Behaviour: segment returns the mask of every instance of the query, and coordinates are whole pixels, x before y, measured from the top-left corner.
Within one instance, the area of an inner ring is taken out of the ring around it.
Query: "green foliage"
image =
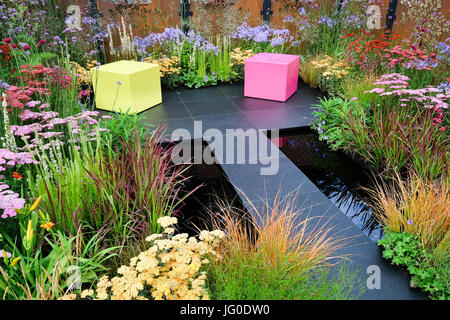
[[[349,110],[339,126],[345,131],[348,139],[351,143],[347,146],[347,150],[364,158],[370,165],[379,170],[385,170],[387,174],[398,173],[409,168],[421,176],[434,179],[447,172],[448,168],[448,141],[449,137],[442,128],[433,124],[433,114],[431,110],[419,110],[414,106],[399,107],[386,105],[382,106],[373,104],[371,112],[361,113],[356,110]]]
[[[29,59],[29,64],[32,65],[47,64],[48,66],[51,62],[51,61],[57,58],[57,54],[51,52],[45,51],[43,52],[35,52],[30,54]]]
[[[223,300],[330,300],[355,299],[363,292],[362,283],[359,274],[343,263],[337,267],[337,272],[331,272],[326,266],[307,273],[298,272],[288,261],[283,265],[273,268],[262,259],[256,257],[251,261],[242,261],[237,257],[236,263],[232,265],[228,264],[214,263],[210,269],[210,275],[208,284],[212,299]]]
[[[96,280],[99,274],[108,270],[102,265],[115,254],[111,252],[117,248],[101,249],[100,244],[101,237],[96,234],[85,244],[84,248],[80,248],[80,235],[69,237],[61,232],[51,232],[51,236],[45,238],[46,243],[38,248],[31,254],[22,252],[9,237],[6,249],[11,251],[13,257],[0,260],[0,294],[2,298],[19,300],[28,299],[55,299],[73,289],[72,287],[78,280],[80,285],[89,284]]]
[[[382,246],[384,249],[382,254],[385,259],[392,260],[393,263],[400,266],[407,266],[411,265],[421,257],[424,255],[424,251],[421,245],[419,240],[413,235],[409,233],[397,233],[389,232],[384,239],[379,240],[378,245]]]
[[[341,98],[319,98],[319,103],[313,106],[314,121],[312,125],[312,128],[318,131],[320,141],[327,141],[332,149],[336,149],[344,147],[348,145],[352,141],[348,135],[348,127],[344,121],[350,112],[356,117],[361,120],[364,118],[364,110],[360,104],[345,100]]]
[[[420,287],[429,294],[432,299],[439,299],[446,300],[450,299],[450,277],[448,274],[448,268],[450,265],[450,252],[448,246],[446,247],[437,249],[432,253],[426,251],[421,244],[419,239],[413,235],[405,232],[401,233],[387,232],[386,237],[378,241],[378,245],[384,249],[382,254],[385,259],[391,260],[393,264],[400,266],[406,267],[412,277],[411,281],[411,285]]]
[[[203,76],[199,76],[196,72],[189,71],[191,72],[184,73],[181,77],[182,81],[187,87],[192,88],[198,88],[210,85],[217,85],[217,80],[215,77],[211,77],[211,79],[206,75],[202,77]]]
[[[28,170],[27,174],[29,185],[29,193],[35,198],[42,196],[41,209],[50,217],[51,221],[58,223],[58,227],[72,235],[76,234],[82,221],[85,221],[85,216],[89,216],[89,199],[96,197],[96,190],[94,186],[86,182],[86,175],[85,168],[93,159],[98,163],[105,153],[109,151],[109,140],[97,138],[95,142],[89,141],[87,135],[81,135],[81,140],[78,146],[72,143],[66,152],[60,149],[52,148],[47,152],[42,151],[37,153],[37,157],[39,164],[35,166],[35,170]]]
[[[111,147],[120,149],[122,145],[122,141],[128,137],[134,137],[133,132],[137,131],[141,140],[145,138],[147,132],[152,126],[145,118],[144,114],[131,114],[128,112],[126,113],[114,113],[110,119],[102,119],[99,123],[100,127],[107,129],[108,131],[102,133],[102,137],[105,139],[111,139]]]

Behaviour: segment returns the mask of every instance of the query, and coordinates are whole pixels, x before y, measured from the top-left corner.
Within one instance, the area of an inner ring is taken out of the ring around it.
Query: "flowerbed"
[[[169,89],[182,85],[194,88],[241,80],[246,59],[260,52],[290,53],[300,55],[300,76],[308,85],[321,88],[328,96],[316,106],[313,127],[331,148],[344,150],[358,157],[390,183],[375,190],[373,209],[388,234],[380,243],[384,257],[408,269],[412,276],[412,285],[421,287],[435,299],[448,299],[450,290],[446,279],[449,253],[448,170],[449,165],[448,104],[450,93],[448,73],[450,62],[449,40],[415,34],[406,41],[387,31],[383,34],[366,31],[365,18],[366,3],[346,0],[336,7],[320,6],[318,1],[291,2],[292,15],[283,18],[283,27],[277,30],[268,25],[250,26],[247,22],[232,25],[230,34],[207,38],[195,24],[187,33],[177,27],[135,38],[129,25],[99,25],[97,20],[84,15],[81,29],[67,29],[62,11],[54,9],[53,2],[8,1],[0,5],[0,89],[2,108],[0,117],[0,296],[7,299],[352,299],[360,287],[357,273],[343,266],[337,274],[330,274],[328,260],[342,258],[334,254],[347,243],[330,235],[332,228],[312,226],[314,233],[308,237],[312,218],[296,225],[293,218],[299,214],[291,205],[296,199],[277,200],[275,206],[259,211],[259,219],[244,220],[238,212],[224,210],[214,222],[215,231],[202,231],[195,237],[177,233],[176,217],[184,200],[193,190],[184,190],[186,167],[174,166],[170,160],[173,147],[163,145],[163,131],[150,125],[140,116],[125,115],[101,116],[94,109],[90,70],[105,62],[129,59],[159,64],[162,85]],[[75,269],[79,281],[71,282]]]

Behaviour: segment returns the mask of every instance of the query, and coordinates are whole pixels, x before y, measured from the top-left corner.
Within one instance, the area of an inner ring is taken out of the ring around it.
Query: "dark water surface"
[[[313,183],[347,216],[375,243],[382,235],[382,231],[381,227],[373,217],[371,209],[367,204],[369,197],[367,193],[360,186],[368,188],[374,183],[374,176],[345,154],[339,151],[332,151],[325,142],[319,141],[317,133],[309,129],[300,129],[281,132],[278,141],[271,140],[280,147],[280,149]]]
[[[199,230],[212,229],[212,221],[222,221],[221,216],[226,208],[232,208],[234,213],[240,217],[249,215],[233,186],[229,181],[219,164],[207,164],[204,163],[200,164],[191,164],[183,176],[189,177],[184,186],[183,192],[187,193],[195,189],[195,191],[185,199],[177,215],[179,222],[178,227],[180,232],[185,232],[192,236],[196,235]],[[207,147],[206,143],[203,143],[203,150]]]

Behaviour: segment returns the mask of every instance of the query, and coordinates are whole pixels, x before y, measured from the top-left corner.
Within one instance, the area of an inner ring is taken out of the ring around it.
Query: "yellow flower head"
[[[33,236],[32,220],[30,219],[28,222],[26,236],[26,240],[31,241]]]
[[[12,268],[13,267],[18,263],[21,258],[19,257],[15,258],[11,263]]]
[[[36,210],[36,208],[40,202],[42,198],[42,196],[39,196],[34,203],[30,208],[29,210],[30,212],[34,210],[35,208]]]

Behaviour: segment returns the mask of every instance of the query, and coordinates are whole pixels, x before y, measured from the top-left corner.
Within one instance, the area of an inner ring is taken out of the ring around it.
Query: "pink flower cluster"
[[[25,204],[25,200],[16,193],[10,190],[9,191],[9,186],[5,184],[0,181],[0,209],[3,209],[3,212],[0,217],[4,219],[16,216],[17,214],[15,209],[22,209]]]
[[[432,86],[428,86],[420,89],[408,89],[410,79],[406,76],[396,73],[389,74],[383,75],[373,84],[386,87],[377,87],[371,90],[365,91],[365,93],[376,93],[380,96],[399,96],[400,98],[401,106],[406,106],[406,102],[414,101],[424,108],[432,109],[438,114],[433,120],[434,125],[441,123],[444,116],[442,111],[449,108],[448,102],[450,99],[450,92],[446,92],[442,93],[442,90]],[[445,131],[445,127],[441,129]]]
[[[3,258],[4,260],[6,254],[6,258],[11,258],[12,254],[11,256],[11,253],[4,250],[0,250],[0,259]]]
[[[33,85],[28,85],[22,88],[15,86],[11,86],[5,91],[6,95],[6,99],[9,106],[20,109],[24,109],[25,105],[30,106],[34,106],[32,105],[37,103],[31,99],[32,96],[36,94],[37,95],[49,95],[50,93],[47,88],[43,87],[39,84],[34,83]]]
[[[1,181],[4,177],[0,175],[0,209],[3,209],[3,212],[0,217],[4,219],[10,217],[14,217],[16,213],[15,209],[22,209],[25,203],[24,199],[20,198],[19,194],[9,190],[9,186]],[[16,153],[6,149],[0,149],[0,171],[6,171],[7,168],[11,168],[17,165],[32,164],[37,164],[38,162],[32,158],[32,155],[28,152],[22,152]]]
[[[395,46],[391,49],[385,49],[384,57],[389,61],[387,65],[394,69],[396,65],[400,65],[404,67],[408,68],[412,67],[419,70],[430,70],[434,67],[438,65],[437,55],[434,53],[428,53],[424,51],[419,49],[416,45],[412,45],[408,41],[409,48],[405,49],[398,45]]]
[[[16,153],[11,151],[7,149],[0,149],[0,172],[4,171],[8,168],[9,168],[13,167],[17,165],[32,164],[36,164],[39,163],[35,160],[33,160],[32,155],[28,152],[22,152]]]
[[[49,80],[52,85],[57,84],[66,89],[72,82],[72,77],[65,72],[60,67],[48,68],[41,65],[29,66],[31,65],[24,65],[20,67],[21,76],[17,77],[18,80],[21,80],[27,84],[25,87],[10,86],[6,91],[8,105],[15,108],[23,109],[25,105],[29,107],[33,107],[41,102],[37,101],[32,101],[32,95],[50,95],[50,90],[46,87]],[[40,107],[44,108],[45,104]]]
[[[13,134],[20,137],[24,136],[28,143],[28,145],[19,149],[22,150],[31,150],[37,147],[39,142],[37,138],[30,139],[33,133],[37,134],[40,138],[49,139],[63,136],[63,133],[58,131],[50,131],[55,129],[55,126],[62,125],[69,125],[73,134],[76,135],[83,129],[81,128],[98,124],[98,120],[94,118],[98,116],[98,111],[85,111],[74,116],[70,116],[65,118],[58,118],[58,113],[51,111],[34,112],[26,109],[21,115],[21,120],[34,120],[40,122],[34,122],[30,124],[20,125],[11,125],[10,129]],[[95,136],[96,130],[92,128],[88,135],[89,136]],[[45,150],[52,145],[47,143],[44,147]],[[61,140],[57,143],[63,143]],[[101,128],[100,131],[104,131]]]

